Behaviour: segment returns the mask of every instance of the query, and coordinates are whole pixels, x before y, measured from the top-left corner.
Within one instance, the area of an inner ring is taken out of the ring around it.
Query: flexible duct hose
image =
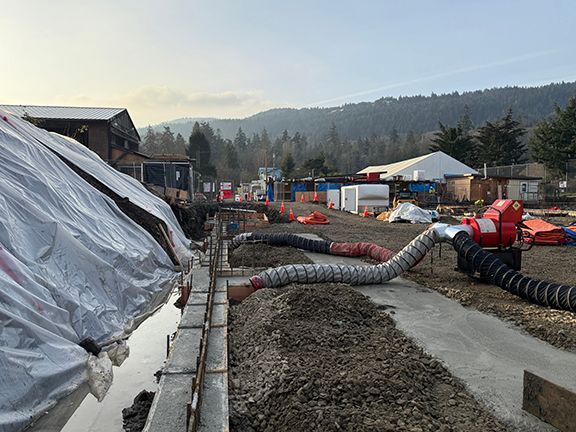
[[[395,278],[415,265],[432,249],[439,238],[433,227],[421,234],[391,259],[387,262],[373,266],[345,265],[333,264],[309,264],[287,265],[269,269],[251,278],[250,282],[255,289],[280,287],[293,283],[313,283],[326,282],[343,283],[353,285],[379,284]]]
[[[511,269],[494,255],[484,250],[465,233],[461,232],[456,234],[452,240],[453,246],[457,253],[473,266],[474,270],[483,278],[511,293],[527,300],[532,303],[558,309],[576,312],[576,287],[563,285],[534,279],[523,275],[515,270]]]
[[[330,254],[330,248],[331,242],[324,240],[320,240],[310,239],[296,234],[280,233],[244,233],[236,236],[231,240],[230,247],[233,249],[239,247],[242,243],[254,241],[262,241],[272,246],[290,246],[308,251],[326,254]]]
[[[381,262],[388,261],[395,253],[388,249],[375,244],[366,242],[346,243],[337,243],[324,240],[316,240],[307,238],[297,234],[279,233],[243,233],[234,237],[229,248],[234,249],[246,242],[262,241],[274,246],[290,246],[313,252],[350,257],[366,256],[370,258]]]

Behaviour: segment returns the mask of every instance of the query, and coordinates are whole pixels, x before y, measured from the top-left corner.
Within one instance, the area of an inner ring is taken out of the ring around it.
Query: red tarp
[[[327,216],[322,213],[318,211],[314,211],[314,212],[310,214],[311,215],[305,217],[301,216],[297,218],[298,222],[304,224],[329,224],[329,222]]]
[[[524,230],[524,232],[534,237],[534,244],[539,245],[556,245],[563,244],[566,240],[565,234],[562,228],[547,222],[541,219],[524,220],[523,224],[529,228]]]

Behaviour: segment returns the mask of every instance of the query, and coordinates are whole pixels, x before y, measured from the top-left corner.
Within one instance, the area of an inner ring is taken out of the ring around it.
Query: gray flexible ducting
[[[262,241],[272,246],[290,246],[308,251],[326,254],[330,254],[330,246],[332,242],[325,240],[312,239],[297,234],[283,233],[257,233],[249,232],[240,234],[234,237],[230,244],[230,248],[234,249],[238,247],[243,243],[253,241]]]
[[[379,284],[395,278],[414,266],[431,250],[440,238],[434,227],[430,228],[416,238],[391,259],[387,262],[373,266],[326,264],[304,264],[286,265],[269,269],[251,278],[250,281],[255,289],[280,287],[293,283],[313,283],[326,282],[343,283],[353,285]]]

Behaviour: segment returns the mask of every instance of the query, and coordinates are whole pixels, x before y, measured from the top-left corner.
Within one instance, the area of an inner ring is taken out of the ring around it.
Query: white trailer
[[[341,210],[357,214],[363,211],[367,207],[369,212],[382,211],[389,206],[389,185],[373,184],[359,184],[361,185],[346,186],[341,188]]]

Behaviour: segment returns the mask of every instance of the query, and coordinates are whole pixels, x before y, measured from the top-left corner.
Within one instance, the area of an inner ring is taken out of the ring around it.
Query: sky
[[[576,79],[576,4],[571,0],[474,0],[360,0],[352,1],[330,0],[155,0],[0,0],[0,103],[6,104],[127,107],[137,127],[184,117],[239,118],[271,108],[333,106],[393,96],[475,90],[510,85],[530,86]]]

